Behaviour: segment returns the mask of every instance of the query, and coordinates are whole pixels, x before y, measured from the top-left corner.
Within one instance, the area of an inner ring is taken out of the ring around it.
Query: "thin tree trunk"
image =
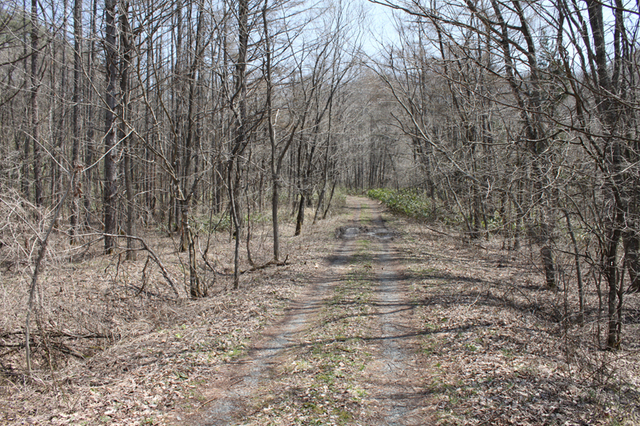
[[[24,114],[22,118],[23,145],[22,149],[21,182],[21,188],[23,196],[27,199],[30,199],[29,178],[29,162],[31,141],[29,133],[29,129],[31,126],[29,114]],[[23,40],[23,56],[28,59],[28,49],[29,43],[28,38],[28,31],[24,31]],[[22,24],[25,29],[28,28],[27,19],[27,5],[26,0],[23,0],[23,9],[24,11]],[[23,63],[25,76],[29,76],[29,61],[25,59]],[[29,88],[29,93],[31,92],[31,88]]]
[[[618,319],[619,315],[618,308],[618,286],[619,276],[617,262],[617,248],[620,237],[620,230],[614,229],[610,236],[605,254],[605,276],[609,287],[608,298],[608,325],[607,348],[611,350],[616,350],[620,348],[621,325]]]
[[[302,227],[304,223],[305,208],[306,200],[304,190],[300,195],[298,210],[296,221],[296,226],[294,236],[299,236],[301,233]]]
[[[80,130],[80,97],[81,87],[80,82],[82,67],[82,45],[81,41],[82,33],[82,0],[75,0],[74,7],[74,59],[73,96],[72,100],[73,108],[73,131],[72,154],[71,162],[74,174],[82,168],[79,163]],[[79,203],[80,189],[79,184],[82,180],[74,178],[75,186],[72,191],[72,197],[70,223],[71,242],[75,243],[77,238],[79,218]]]
[[[198,136],[198,132],[195,115],[197,109],[196,74],[200,66],[200,61],[205,47],[202,44],[202,35],[204,23],[204,2],[200,1],[198,5],[198,10],[194,57],[188,73],[189,86],[186,136],[186,140],[182,167],[183,177],[182,181],[184,185],[181,196],[183,200],[181,213],[183,226],[181,239],[186,239],[189,257],[190,273],[190,291],[192,298],[203,297],[207,296],[207,290],[197,271],[197,261],[195,247],[195,237],[193,229],[190,227],[189,218],[192,200],[197,193],[198,180],[197,173],[197,157],[195,152]],[[196,159],[193,175],[191,178],[192,159]]]
[[[604,32],[603,4],[594,0],[586,0],[595,53],[595,61],[599,88],[602,92],[597,94],[598,100],[598,110],[602,118],[606,130],[609,134],[608,144],[604,170],[610,180],[609,197],[613,207],[613,217],[608,225],[606,245],[603,255],[605,275],[609,286],[608,299],[608,326],[607,349],[614,350],[619,349],[621,341],[621,320],[622,294],[618,287],[622,287],[622,276],[619,272],[617,255],[618,245],[625,225],[625,214],[628,210],[628,206],[625,201],[622,151],[621,143],[617,138],[616,130],[618,125],[619,114],[613,100],[608,94],[616,92],[609,74],[609,64],[607,58],[606,42]],[[616,61],[620,53],[616,52]]]
[[[584,322],[584,293],[582,275],[581,271],[578,247],[577,243],[572,227],[570,219],[568,212],[564,209],[564,214],[566,219],[567,225],[567,229],[569,233],[572,243],[574,251],[574,256],[578,289],[579,306],[579,310],[578,323],[583,326]]]
[[[126,233],[129,236],[134,236],[135,232],[135,211],[133,187],[133,175],[132,152],[133,147],[132,138],[128,135],[127,126],[131,110],[130,99],[129,76],[129,72],[131,61],[131,30],[128,17],[129,9],[129,2],[125,0],[120,3],[120,46],[121,50],[120,83],[120,95],[121,97],[119,109],[120,115],[119,139],[123,145],[124,153],[124,176],[127,208]],[[135,240],[132,238],[127,238],[127,245],[126,260],[136,260]]]
[[[630,283],[628,292],[640,292],[640,259],[639,255],[640,247],[640,241],[637,234],[634,232],[630,231],[625,233],[623,238],[625,254],[625,266],[628,271]]]
[[[234,272],[233,289],[239,289],[239,274],[240,270],[239,259],[240,242],[242,231],[242,227],[239,206],[239,186],[240,174],[238,169],[240,157],[247,143],[246,112],[247,80],[246,82],[247,55],[249,36],[248,20],[249,16],[249,0],[239,0],[237,5],[238,33],[238,51],[234,77],[234,94],[231,106],[234,114],[234,140],[227,167],[227,175],[232,219],[235,231]]]
[[[330,208],[331,204],[333,198],[336,185],[336,181],[334,180],[332,184],[331,193],[330,191],[330,196],[326,205],[322,218],[323,220],[327,218],[326,217]]]
[[[74,176],[73,173],[70,177],[69,186],[67,190],[55,210],[48,227],[44,238],[37,238],[40,246],[34,266],[29,293],[25,323],[25,343],[27,367],[30,377],[32,374],[31,354],[30,341],[30,320],[31,314],[34,310],[35,296],[37,292],[37,283],[42,263],[48,244],[49,238],[58,219],[61,209],[74,185]],[[40,331],[44,334],[44,329]]]
[[[325,150],[323,173],[323,177],[322,188],[318,197],[317,207],[314,214],[313,224],[315,224],[318,218],[319,213],[322,209],[326,192],[328,181],[328,174],[330,162],[331,143],[332,139],[331,137],[333,112],[333,101],[331,101],[329,105],[328,116],[328,121],[327,130],[328,134],[327,139],[327,144]]]
[[[116,0],[105,0],[105,23],[106,27],[105,44],[107,86],[106,93],[105,132],[104,181],[104,231],[105,235],[104,247],[107,254],[112,253],[115,247],[115,240],[109,235],[116,234],[116,196],[117,192],[116,183],[115,139],[114,112],[116,104],[115,92],[116,88],[117,69],[116,34],[115,18]]]
[[[93,92],[93,88],[87,88],[87,124],[85,152],[84,160],[85,167],[89,167],[93,161],[95,128],[94,119]],[[96,37],[96,28],[97,6],[98,0],[92,0],[92,10],[90,26],[91,26],[90,35],[91,39],[88,58],[88,69],[89,81],[93,81],[95,77],[95,59],[96,53],[95,49]],[[87,228],[91,225],[91,204],[93,184],[92,179],[94,175],[92,169],[88,169],[85,174],[84,203],[85,214],[84,221]]]
[[[39,117],[38,94],[39,85],[37,73],[38,55],[39,32],[38,19],[38,0],[32,0],[31,9],[31,67],[30,72],[31,94],[30,104],[31,128],[31,138],[33,142],[33,170],[35,193],[35,204],[42,207],[43,199],[43,190],[41,174],[42,165],[41,152],[39,141]]]

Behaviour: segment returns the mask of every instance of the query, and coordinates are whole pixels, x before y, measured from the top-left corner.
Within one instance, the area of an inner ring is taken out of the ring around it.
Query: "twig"
[[[58,343],[53,345],[53,348],[57,350],[62,353],[69,355],[81,360],[86,360],[85,356],[82,354],[62,344]]]
[[[199,405],[198,409],[200,409],[217,399],[219,399],[219,397],[217,396],[215,397],[205,401]]]
[[[142,271],[142,285],[139,289],[136,295],[137,296],[138,296],[143,292],[147,282],[148,278],[146,272],[149,262],[150,258],[151,258],[149,254],[146,261]]]
[[[62,208],[74,184],[77,171],[71,175],[68,187],[63,197],[57,205],[44,238],[44,239],[38,238],[40,244],[40,248],[34,268],[29,294],[25,324],[25,336],[26,358],[27,365],[29,376],[32,376],[31,354],[30,341],[30,325],[31,313],[33,309],[34,298],[37,286],[37,281],[41,266],[47,246],[50,235],[59,216]]]
[[[117,282],[118,276],[119,274],[120,266],[122,262],[122,253],[118,253],[117,258],[118,256],[118,261],[116,265],[116,271],[114,279],[114,286]]]
[[[147,251],[151,257],[161,270],[163,276],[174,292],[176,298],[181,297],[170,275],[159,258],[151,248],[147,244],[142,238],[135,236],[112,234],[102,234],[106,237],[119,238],[127,238],[132,239],[141,243],[143,247],[143,250]]]

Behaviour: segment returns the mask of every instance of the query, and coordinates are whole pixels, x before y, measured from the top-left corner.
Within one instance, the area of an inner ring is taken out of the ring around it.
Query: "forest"
[[[456,231],[467,245],[498,241],[503,251],[522,254],[540,278],[540,285],[556,295],[556,322],[566,332],[574,330],[594,352],[637,351],[640,280],[640,6],[626,0],[413,0],[353,2],[337,0],[142,0],[5,0],[0,7],[0,279],[3,294],[0,328],[0,376],[11,384],[54,372],[72,359],[85,360],[120,338],[110,322],[118,312],[157,308],[156,303],[195,303],[247,287],[255,273],[281,268],[292,262],[291,241],[344,206],[346,194],[368,194],[400,214]],[[385,36],[372,32],[382,13],[389,21]]]

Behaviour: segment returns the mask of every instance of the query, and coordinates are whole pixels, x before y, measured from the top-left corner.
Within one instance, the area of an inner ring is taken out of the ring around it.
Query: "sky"
[[[363,41],[363,46],[367,54],[374,55],[381,49],[381,43],[385,45],[397,39],[396,32],[394,28],[394,21],[392,9],[376,4],[370,2],[366,0],[358,0],[365,10],[367,15],[365,26],[365,35]]]

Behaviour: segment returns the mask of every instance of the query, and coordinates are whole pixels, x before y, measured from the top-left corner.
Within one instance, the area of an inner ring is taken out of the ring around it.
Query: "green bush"
[[[380,201],[393,211],[411,217],[424,220],[431,220],[435,218],[435,210],[432,200],[419,190],[413,189],[393,190],[391,189],[380,188],[376,189],[372,189],[367,192],[367,196]]]
[[[232,225],[231,222],[230,217],[228,213],[223,213],[225,214],[206,216],[202,215],[193,217],[191,225],[196,233],[204,232],[205,233],[210,233],[215,231],[220,232],[228,231]]]

